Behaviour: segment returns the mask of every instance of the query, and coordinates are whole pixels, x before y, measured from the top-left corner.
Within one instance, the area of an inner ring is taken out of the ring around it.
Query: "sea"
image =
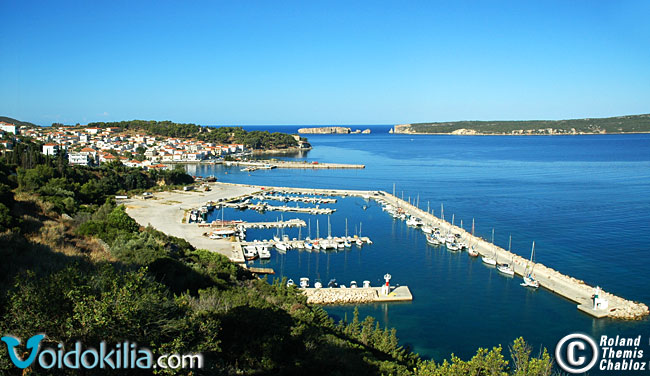
[[[372,129],[370,134],[306,135],[314,149],[299,153],[269,156],[273,158],[324,162],[365,164],[365,169],[339,170],[304,170],[280,169],[243,172],[240,168],[217,165],[187,165],[188,172],[197,176],[216,176],[219,181],[257,185],[375,190],[388,191],[440,216],[469,230],[474,220],[476,234],[494,242],[507,250],[510,239],[512,251],[529,259],[535,241],[535,261],[625,298],[650,304],[650,134],[621,135],[533,136],[476,136],[388,134],[388,125],[349,126],[354,129]],[[377,203],[359,198],[344,198],[333,204],[320,205],[337,209],[331,216],[270,212],[265,214],[229,209],[212,213],[213,218],[253,220],[304,219],[310,226],[283,232],[291,237],[355,235],[369,236],[373,244],[338,252],[308,252],[292,250],[282,255],[273,250],[271,260],[251,264],[275,269],[276,274],[268,279],[309,277],[326,285],[331,278],[346,286],[353,280],[381,286],[385,274],[390,273],[392,285],[408,285],[414,297],[413,302],[358,305],[361,318],[371,315],[383,326],[396,328],[400,342],[425,358],[441,361],[454,354],[467,360],[481,347],[503,346],[504,354],[514,339],[522,336],[532,347],[535,355],[544,347],[552,354],[559,339],[573,333],[584,333],[598,340],[602,336],[643,337],[646,363],[650,357],[650,320],[628,321],[592,318],[576,309],[576,304],[541,288],[536,291],[520,286],[521,277],[506,277],[463,252],[450,253],[442,247],[428,246],[423,233],[388,215]],[[326,311],[337,320],[351,320],[354,306],[327,306]],[[244,129],[296,133],[298,126],[248,126]],[[248,230],[247,239],[270,239],[277,232],[273,230]],[[589,374],[602,373],[595,368]]]

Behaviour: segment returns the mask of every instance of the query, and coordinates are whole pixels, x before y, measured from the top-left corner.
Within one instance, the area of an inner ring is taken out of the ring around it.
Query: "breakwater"
[[[381,294],[381,287],[357,288],[309,288],[301,289],[303,294],[307,296],[307,302],[314,304],[357,304],[364,303],[387,302],[410,301],[414,299],[407,285],[391,288],[391,292],[387,295]]]

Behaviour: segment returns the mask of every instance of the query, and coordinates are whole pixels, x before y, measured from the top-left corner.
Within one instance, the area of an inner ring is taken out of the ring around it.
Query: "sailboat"
[[[483,256],[482,259],[483,263],[488,264],[486,265],[496,266],[497,262],[496,263],[496,259],[485,256]],[[492,229],[492,243],[494,247],[494,229]],[[496,256],[496,249],[495,251],[495,258]]]
[[[534,277],[532,273],[533,267],[534,269],[534,263],[533,266],[528,271],[528,264],[524,273],[523,281],[525,282],[521,283],[521,285],[525,287],[538,288],[539,286],[539,281],[537,281]],[[535,242],[533,240],[532,246],[531,255],[529,263],[533,263],[534,251],[535,246]]]
[[[500,263],[502,264],[497,264],[497,271],[501,272],[503,274],[510,276],[514,276],[514,271],[510,264],[506,263]],[[511,234],[509,238],[509,244],[508,251],[510,254],[511,248]]]

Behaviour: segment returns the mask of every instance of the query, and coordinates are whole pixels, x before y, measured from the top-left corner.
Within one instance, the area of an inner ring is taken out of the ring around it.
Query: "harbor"
[[[466,243],[478,252],[480,256],[494,257],[498,259],[511,261],[514,273],[520,276],[525,275],[527,266],[531,265],[531,261],[523,257],[508,251],[472,234],[466,230],[452,224],[406,201],[384,191],[372,191],[274,187],[264,187],[232,184],[214,183],[219,189],[204,193],[183,193],[194,197],[191,201],[199,206],[211,199],[216,193],[226,189],[232,189],[239,192],[244,191],[249,195],[254,195],[268,189],[286,194],[317,195],[347,197],[360,197],[368,201],[373,200],[383,205],[390,205],[400,209],[405,217],[418,218],[425,225],[438,228],[441,232],[456,233],[461,242]],[[541,287],[575,303],[581,311],[595,318],[608,317],[622,319],[637,319],[648,315],[648,309],[645,304],[630,301],[587,284],[583,281],[570,277],[540,263],[532,263],[535,277]],[[249,243],[228,242],[224,251],[223,240],[215,240],[213,244],[201,242],[201,248],[213,250],[217,248],[219,252],[224,254],[236,262],[245,262],[243,246]],[[594,307],[594,296],[598,290],[600,301],[607,301],[607,306]],[[151,220],[155,216],[147,215],[145,222]],[[183,235],[188,236],[183,231],[175,231]],[[215,247],[217,242],[223,243],[220,247]],[[200,194],[204,201],[197,199]],[[149,203],[155,202],[149,199]],[[189,236],[193,240],[195,236]],[[189,239],[190,243],[195,244]]]

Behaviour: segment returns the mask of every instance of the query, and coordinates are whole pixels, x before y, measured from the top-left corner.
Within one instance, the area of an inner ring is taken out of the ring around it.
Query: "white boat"
[[[514,276],[514,271],[512,267],[507,263],[501,263],[503,264],[498,264],[496,267],[497,271],[505,275],[512,276]]]
[[[244,248],[244,258],[247,260],[253,260],[257,258],[258,257],[258,253],[255,246],[247,246],[245,247]]]
[[[533,240],[530,261],[529,259],[529,263],[526,267],[526,269],[524,273],[523,281],[524,282],[520,284],[525,287],[538,288],[540,287],[539,281],[536,280],[532,272],[534,267],[534,263],[530,269],[529,271],[529,267],[530,263],[533,263],[534,252],[534,248],[535,244]]]
[[[312,250],[313,248],[313,244],[310,242],[305,242],[304,244],[304,248],[307,250]]]
[[[467,243],[463,242],[459,242],[457,243],[458,245],[460,250],[467,249],[468,249],[468,247]]]
[[[432,234],[434,230],[433,228],[427,225],[425,225],[421,227],[422,231],[426,234]]]
[[[421,225],[421,223],[417,217],[411,216],[406,220],[406,224],[409,226],[411,226],[416,227]]]
[[[295,284],[293,280],[291,279],[290,278],[287,282],[286,286],[289,287],[294,286]]]
[[[469,256],[474,257],[478,257],[479,255],[478,250],[477,252],[474,246],[473,246],[469,248],[468,252]]]
[[[482,258],[482,262],[488,265],[495,266],[496,266],[496,260],[487,256],[483,256]]]
[[[350,284],[350,288],[357,288],[357,284],[356,281],[351,281]]]
[[[323,287],[321,282],[320,281],[316,281],[314,284],[314,288],[317,288],[318,289]]]
[[[271,258],[271,254],[267,247],[265,246],[257,246],[256,249],[261,260],[262,259],[269,259]]]
[[[370,285],[370,281],[368,280],[364,280],[363,283],[363,288],[368,288],[372,287]]]
[[[446,246],[449,251],[458,251],[460,250],[460,246],[457,243],[453,242],[451,243],[447,243]]]
[[[287,251],[287,245],[285,243],[281,242],[276,242],[275,245],[275,247],[278,251],[285,252]]]
[[[343,245],[344,243],[344,247],[347,248],[351,247],[351,244],[349,240],[347,239],[345,239]]]
[[[356,242],[355,242],[358,247],[362,247],[363,245],[363,241],[359,238],[357,238]]]
[[[305,277],[301,277],[303,278],[300,278],[300,288],[305,288],[309,287],[309,278]]]
[[[441,244],[441,243],[435,236],[431,235],[426,235],[426,239],[427,243],[436,246]]]

